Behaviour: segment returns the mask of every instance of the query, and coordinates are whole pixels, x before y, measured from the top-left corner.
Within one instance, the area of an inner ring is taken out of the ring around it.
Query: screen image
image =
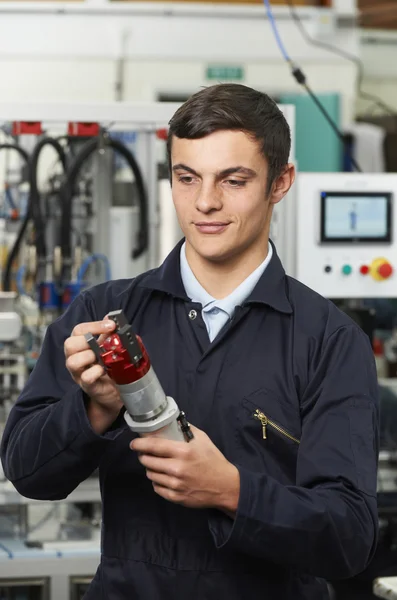
[[[329,194],[323,193],[322,198],[322,241],[350,241],[364,241],[368,240],[389,241],[390,231],[390,194],[379,195],[339,194]]]

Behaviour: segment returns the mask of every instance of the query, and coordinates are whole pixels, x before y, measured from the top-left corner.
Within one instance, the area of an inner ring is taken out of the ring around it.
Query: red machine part
[[[167,141],[168,135],[168,129],[166,128],[161,128],[156,131],[156,137],[161,140]]]
[[[42,135],[43,131],[41,122],[13,122],[12,131],[12,136],[27,135],[25,134],[34,135]]]
[[[103,352],[101,357],[109,375],[114,382],[119,385],[129,384],[139,380],[149,371],[151,364],[145,348],[140,337],[136,336],[143,355],[138,365],[132,365],[128,352],[124,347],[117,333],[108,337],[101,345]]]
[[[98,123],[68,122],[68,135],[76,137],[91,137],[98,136],[100,132],[100,127]]]

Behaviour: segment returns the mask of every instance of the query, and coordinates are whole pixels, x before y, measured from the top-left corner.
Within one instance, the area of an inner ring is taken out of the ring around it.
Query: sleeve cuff
[[[234,520],[221,511],[217,510],[212,510],[208,519],[209,529],[217,549],[221,549],[227,545],[238,546],[244,531],[246,519],[250,512],[251,502],[251,480],[249,472],[238,465],[236,465],[240,475],[240,492],[238,506]]]
[[[62,410],[64,422],[75,423],[79,432],[74,441],[73,446],[86,446],[88,444],[93,447],[97,448],[110,441],[114,440],[124,432],[128,427],[124,420],[122,410],[118,417],[109,430],[101,435],[95,432],[92,428],[86,411],[85,396],[84,392],[76,385],[66,394],[59,404],[63,404]]]
[[[97,434],[93,429],[89,420],[86,407],[86,403],[90,400],[86,393],[79,389],[81,392],[81,400],[79,407],[80,408],[79,415],[80,421],[83,427],[83,431],[86,436],[89,436],[89,439],[101,439],[114,440],[126,430],[128,426],[124,418],[125,408],[123,407],[120,411],[118,416],[109,429],[104,434]]]

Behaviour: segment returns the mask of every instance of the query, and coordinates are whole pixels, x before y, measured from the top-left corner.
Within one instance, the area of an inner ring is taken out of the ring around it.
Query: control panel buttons
[[[362,265],[360,268],[360,273],[363,275],[367,275],[369,273],[370,269],[367,265]]]
[[[393,269],[391,265],[388,263],[384,263],[378,267],[378,272],[380,276],[384,279],[385,279],[389,278],[392,274],[393,273]]]
[[[387,259],[382,257],[374,260],[371,264],[370,269],[370,273],[374,280],[379,281],[383,281],[391,277],[393,273],[393,268]]]
[[[345,275],[350,275],[352,272],[352,267],[350,265],[346,264],[342,266],[342,273]]]
[[[326,273],[330,273],[332,271],[332,267],[330,265],[326,265],[324,268],[324,270]]]

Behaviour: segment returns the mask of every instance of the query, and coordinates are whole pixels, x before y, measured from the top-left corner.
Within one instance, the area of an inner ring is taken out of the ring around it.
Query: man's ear
[[[283,169],[281,174],[277,178],[274,182],[272,188],[270,195],[270,203],[273,204],[280,202],[289,191],[295,181],[296,173],[294,164],[290,163]]]

